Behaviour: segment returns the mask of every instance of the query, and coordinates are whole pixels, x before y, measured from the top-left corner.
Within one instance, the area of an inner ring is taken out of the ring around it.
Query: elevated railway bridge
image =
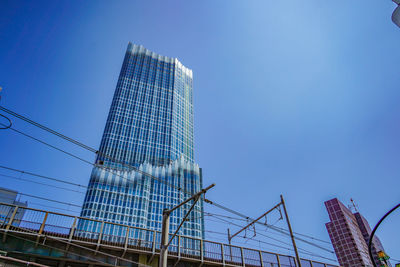
[[[161,233],[157,231],[59,213],[13,205],[0,202],[0,248],[7,256],[23,261],[48,266],[57,266],[61,267],[74,266],[80,267],[89,266],[158,266],[160,247]],[[175,267],[186,266],[201,267],[216,266],[239,267],[251,267],[255,266],[266,267],[296,267],[295,261],[292,256],[279,254],[206,240],[196,239],[184,236],[176,236],[170,246],[168,253],[168,265]],[[302,267],[338,267],[334,265],[301,258]]]

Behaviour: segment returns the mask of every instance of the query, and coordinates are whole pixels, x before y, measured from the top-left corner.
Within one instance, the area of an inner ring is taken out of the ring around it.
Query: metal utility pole
[[[267,215],[271,212],[276,209],[279,209],[279,212],[281,212],[280,207],[282,204],[284,211],[289,230],[292,242],[296,257],[297,267],[301,267],[301,263],[300,259],[296,245],[292,229],[290,223],[283,196],[281,194],[280,199],[281,197],[281,202],[277,204],[272,208],[248,224],[240,230],[231,236],[228,228],[228,238],[229,244],[231,244],[231,240],[236,236],[254,224]],[[282,213],[281,216],[282,218]]]
[[[160,252],[159,267],[167,267],[168,251],[168,247],[182,226],[200,198],[202,194],[206,193],[210,189],[216,185],[214,183],[206,188],[200,191],[192,196],[171,209],[164,209],[163,212],[162,227]],[[175,231],[170,240],[169,239],[169,229],[170,217],[171,213],[182,206],[192,200],[194,200],[193,204],[182,220],[176,231]]]
[[[281,202],[283,206],[286,219],[291,238],[295,253],[296,256],[297,266],[301,267],[301,263],[297,248],[294,237],[293,233],[289,219],[286,207],[283,196],[281,194]]]

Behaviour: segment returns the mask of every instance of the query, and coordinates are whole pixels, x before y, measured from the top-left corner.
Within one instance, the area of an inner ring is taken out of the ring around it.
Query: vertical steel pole
[[[301,267],[301,263],[297,248],[294,237],[293,233],[289,219],[288,214],[286,208],[286,207],[283,196],[281,194],[281,202],[283,206],[285,215],[289,230],[291,238],[295,253],[296,257],[297,265],[299,267]]]
[[[162,224],[161,243],[161,248],[159,262],[159,267],[167,267],[168,251],[169,234],[170,214],[171,213],[164,209],[163,214]]]
[[[227,229],[228,233],[228,239],[230,250],[230,257],[231,263],[233,261],[232,256],[232,251],[231,240],[230,229],[229,228]]]

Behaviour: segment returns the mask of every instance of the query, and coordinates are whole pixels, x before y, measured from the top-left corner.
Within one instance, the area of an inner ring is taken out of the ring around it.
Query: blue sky
[[[277,203],[281,194],[285,195],[294,231],[329,240],[324,224],[329,220],[323,202],[337,196],[346,205],[352,197],[373,226],[382,215],[399,201],[400,146],[399,101],[400,94],[398,73],[400,30],[389,20],[395,5],[390,0],[286,1],[9,1],[0,0],[0,86],[4,87],[0,104],[93,147],[98,147],[127,44],[130,40],[162,55],[177,58],[194,72],[195,132],[195,158],[203,169],[205,186],[214,182],[218,185],[207,194],[209,198],[248,215],[256,217]],[[86,184],[90,174],[90,166],[9,131],[0,131],[0,164],[24,170]],[[84,196],[1,177],[0,186],[74,203],[81,204]],[[399,260],[398,244],[400,216],[394,213],[381,227],[378,233],[389,255]],[[90,160],[93,156],[13,118],[15,128],[21,129]],[[209,220],[208,229],[225,232],[228,225],[221,225]],[[313,252],[328,255],[316,248],[310,247]],[[32,202],[46,203],[21,197]]]

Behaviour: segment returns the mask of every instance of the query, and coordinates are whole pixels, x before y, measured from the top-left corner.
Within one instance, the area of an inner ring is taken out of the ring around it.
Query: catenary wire
[[[66,202],[65,202],[54,200],[47,198],[37,196],[29,194],[22,193],[18,192],[18,194],[29,197],[43,200],[56,203],[65,205],[70,206],[81,208],[83,206],[81,206],[74,204]]]
[[[83,192],[76,190],[63,187],[61,187],[49,184],[39,182],[31,180],[18,177],[2,174],[0,174],[0,176],[7,178],[13,179],[16,180],[25,181],[37,184],[46,186],[51,187],[68,191],[73,192],[79,193],[81,194],[85,194],[85,192]]]
[[[59,203],[70,206],[80,207],[82,207],[71,203],[63,202],[58,201],[45,198],[27,194],[21,193],[18,194],[23,195],[30,197],[44,200],[56,203]],[[299,249],[303,254],[312,255],[317,257],[324,258],[324,257],[317,254],[311,252],[302,248],[299,248]],[[264,241],[258,240],[255,241],[263,242],[266,244],[286,249],[293,250],[276,244],[270,243]],[[229,223],[239,227],[241,227],[241,226],[230,222],[220,218],[217,218],[223,221],[225,223]],[[276,241],[277,241],[286,245],[291,245],[282,241],[272,238],[273,239]],[[263,235],[266,237],[271,238],[271,237]],[[72,212],[77,212],[75,211],[69,211]],[[261,233],[258,234],[262,235]]]
[[[280,248],[289,250],[293,250],[293,249],[285,247],[275,244],[259,240],[250,238],[248,238],[248,239],[263,243],[268,245]],[[308,251],[301,248],[298,249],[301,250],[303,254],[305,254],[322,258],[325,258],[325,257],[319,255]],[[277,241],[290,246],[290,244],[284,242],[279,240],[275,240]],[[36,198],[43,199],[42,197],[32,196],[33,195],[28,195],[28,196]],[[46,199],[47,201],[51,201],[57,203],[59,203],[59,201],[49,200],[51,199]],[[75,205],[73,204],[64,202],[63,204],[67,204],[73,206]],[[246,244],[247,243],[240,242],[234,241],[238,243]],[[241,225],[234,224],[232,225],[239,226]],[[22,195],[26,195],[27,194],[19,193]],[[238,236],[240,237],[247,238],[244,236]],[[71,212],[75,212],[77,211],[72,211],[68,210]],[[328,258],[327,258],[326,259],[332,260]],[[227,221],[223,220],[226,222],[229,222]],[[43,204],[38,204],[41,205]],[[59,209],[61,208],[56,208]],[[44,204],[43,206],[45,206]],[[54,206],[53,208],[55,208]],[[266,237],[268,237],[267,235]]]
[[[30,203],[35,204],[37,204],[49,207],[72,212],[78,212],[76,211],[68,210],[60,208],[57,208],[52,206],[48,206],[43,204],[35,203],[30,202]],[[208,213],[209,215],[214,216],[220,216],[227,217],[233,219],[233,217],[232,217],[221,215],[216,214]],[[71,206],[77,206],[71,203],[68,203],[64,202],[63,204],[65,204]],[[58,201],[51,200],[49,199],[44,199],[47,201],[51,201],[57,203],[61,203]],[[4,176],[12,178],[16,178],[18,177],[9,176],[0,174],[0,176]],[[43,199],[42,197],[32,196],[34,195],[28,195],[31,197],[36,198]],[[276,241],[281,242],[281,241],[267,236],[265,237],[273,239]],[[289,244],[282,242],[284,244],[289,245],[291,244]],[[46,185],[51,186],[53,185],[50,185],[46,184]],[[242,219],[237,219],[240,220],[244,220]],[[223,220],[226,222],[228,221]],[[55,187],[58,188],[60,187]],[[40,182],[39,184],[41,184]],[[62,189],[64,189],[63,187]]]
[[[22,174],[27,174],[32,176],[36,176],[37,177],[54,181],[66,184],[80,187],[85,188],[87,188],[87,186],[80,184],[69,182],[68,182],[64,180],[59,179],[46,176],[37,174],[30,172],[17,169],[9,167],[3,166],[0,165],[0,168],[5,169],[12,171],[21,173]]]
[[[12,130],[18,133],[34,140],[52,148],[75,158],[93,166],[98,167],[97,165],[90,162],[73,154],[52,145],[39,139],[22,132],[13,128],[9,128]],[[237,215],[242,217],[248,220],[251,220],[251,218],[240,213],[232,210],[217,203],[208,200],[204,201],[207,203],[211,203],[211,204]],[[312,245],[321,249],[331,252],[331,251],[318,245],[302,239],[295,237],[295,238],[304,242]],[[290,235],[288,233],[281,230],[276,229],[271,225],[259,223],[261,224],[275,230],[280,232],[286,235]],[[45,199],[43,200],[52,201],[51,199]],[[117,174],[119,176],[125,179],[127,179],[126,178]],[[60,203],[60,202],[61,201],[53,201],[54,202]],[[71,204],[78,207],[82,207],[73,204]],[[65,204],[65,202],[63,202],[60,204]],[[150,177],[154,177],[151,174]],[[111,170],[105,169],[109,171]],[[161,180],[159,179],[157,178],[157,180]]]
[[[12,121],[7,117],[1,114],[0,115],[2,117],[3,117],[8,120],[9,123],[10,124],[4,127],[0,128],[0,130],[4,130],[9,129],[12,125]]]
[[[288,246],[292,245],[285,242],[280,240],[266,235],[259,232],[258,233],[258,234],[267,238],[269,238],[276,241],[286,245],[290,245]],[[242,226],[232,222],[225,220],[221,218],[215,217],[218,219],[224,222],[238,227],[242,227]],[[299,247],[299,250],[302,250],[309,253],[313,253],[309,251]],[[333,254],[335,253],[332,251],[328,251],[330,250],[324,249],[327,251]]]
[[[293,249],[289,247],[285,247],[267,242],[257,239],[256,239],[253,237],[248,237],[240,235],[238,237],[244,238],[249,240],[250,241],[262,243],[268,245],[285,249],[292,251],[294,251]],[[337,262],[336,260],[326,257],[316,254],[310,251],[299,248],[299,250],[302,250],[301,253],[312,256],[317,257],[335,262]],[[227,236],[225,235],[227,234],[219,232],[211,231],[206,230],[205,232]],[[240,241],[235,241],[235,243],[246,244],[248,243],[238,242]],[[285,243],[284,244],[291,246],[291,244]]]
[[[13,128],[9,128],[12,130],[16,132],[43,144],[57,150],[66,154],[82,161],[93,166],[98,167],[97,165],[66,151],[62,149],[58,148],[39,139],[22,132]],[[216,206],[244,218],[247,220],[251,220],[251,218],[240,213],[232,210],[228,208],[214,202],[208,201],[205,202],[207,203],[211,203]],[[305,240],[301,239],[297,237],[295,238],[304,242],[312,245],[321,249],[331,252],[331,251],[318,245]],[[264,224],[260,223],[263,225],[280,232],[286,235],[290,235],[288,233],[281,230],[275,229],[272,225]],[[46,199],[44,200],[51,201],[50,199]],[[122,178],[126,179],[125,177],[121,176]],[[54,202],[58,202],[59,204],[59,201],[52,201]],[[150,177],[154,177],[151,174]],[[157,178],[157,180],[161,180],[159,179]],[[65,202],[62,203],[65,204]],[[77,206],[80,207],[82,206]]]
[[[84,162],[92,166],[97,167],[114,174],[122,179],[126,180],[127,182],[131,182],[128,178],[124,177],[116,172],[115,172],[110,169],[97,165],[86,160],[71,153],[57,147],[39,139],[32,136],[16,129],[12,127],[10,129],[22,135],[40,143],[58,151],[68,155]],[[197,210],[198,210],[197,206],[196,209]],[[140,171],[143,173],[145,172]],[[0,125],[2,124],[1,122]]]
[[[70,210],[61,208],[48,205],[43,204],[41,203],[29,201],[30,202],[26,202],[30,205],[36,205],[41,207],[45,207],[61,210],[71,212],[79,213],[79,211]],[[8,197],[1,197],[1,199],[7,199],[13,201],[23,202],[24,201],[19,201],[14,198]],[[11,204],[9,203],[4,203],[7,204]],[[1,200],[0,202],[1,204]]]
[[[224,206],[206,199],[205,198],[205,202],[209,204],[213,205],[226,211],[237,215],[248,220],[254,221],[254,219],[239,212],[233,210]],[[281,233],[289,236],[290,234],[284,229],[268,224],[259,222],[259,221],[254,222],[260,225],[262,225]],[[295,239],[303,242],[313,246],[329,252],[332,253],[332,251],[325,248],[319,245],[314,243],[295,236]]]
[[[27,122],[33,125],[57,136],[72,143],[92,152],[109,159],[114,162],[115,162],[132,169],[142,174],[165,184],[185,193],[190,195],[191,193],[186,191],[179,187],[171,184],[167,182],[152,175],[142,171],[131,165],[120,161],[113,158],[101,152],[82,143],[64,135],[53,130],[12,111],[0,106],[0,109],[7,113],[11,115]],[[251,219],[250,217],[242,214],[238,212],[232,210],[214,202],[206,201],[208,203],[224,209],[230,212],[246,219]],[[316,244],[300,238],[298,237],[294,237],[298,240],[306,243],[313,246],[326,250],[326,249]],[[99,167],[98,165],[89,162],[69,153],[70,152],[63,151],[63,152],[87,162],[92,165]],[[278,231],[282,231],[282,233],[289,234],[283,230],[272,227],[270,228]],[[313,240],[317,241],[327,242],[312,237]],[[269,227],[269,225],[258,222],[256,222],[263,225]],[[44,143],[43,141],[39,140],[39,142]],[[59,151],[61,149],[55,148]],[[37,139],[32,137],[30,138]]]
[[[172,187],[189,195],[193,194],[177,186],[171,184],[164,180],[145,172],[140,170],[134,166],[131,165],[114,158],[104,153],[82,143],[47,127],[43,125],[31,120],[28,118],[14,112],[1,106],[0,105],[0,109],[9,114],[13,116],[31,124],[41,129],[59,137],[76,145],[98,155],[106,158],[112,161],[112,162],[120,164],[141,174],[149,177],[167,185]]]

